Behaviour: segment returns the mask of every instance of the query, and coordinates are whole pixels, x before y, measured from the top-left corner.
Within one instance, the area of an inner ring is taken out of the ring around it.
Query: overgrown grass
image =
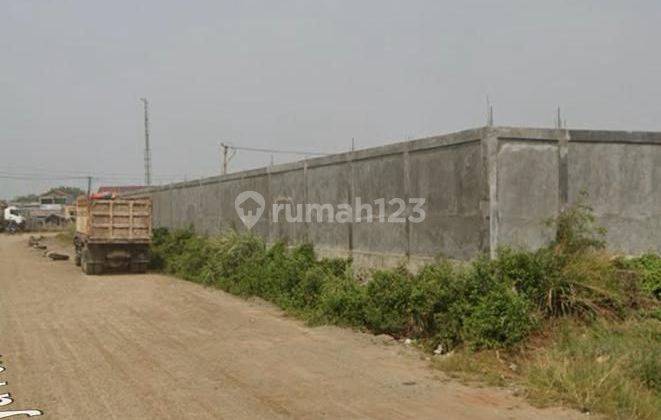
[[[171,232],[162,229],[155,232],[152,250],[152,266],[189,280],[216,287],[241,296],[259,296],[312,323],[342,325],[390,335],[417,339],[429,350],[444,353],[455,350],[442,364],[446,370],[459,371],[461,366],[481,366],[461,360],[498,360],[497,369],[478,367],[475,372],[485,372],[486,377],[517,380],[527,386],[538,401],[564,401],[581,409],[602,411],[615,417],[650,418],[651,409],[659,404],[659,368],[660,326],[659,296],[661,257],[649,255],[634,259],[614,258],[604,251],[603,230],[595,226],[589,207],[579,204],[563,213],[554,223],[558,233],[556,242],[533,253],[502,248],[494,260],[484,256],[464,265],[441,261],[430,264],[414,275],[403,268],[375,271],[366,285],[357,280],[347,259],[317,259],[312,246],[306,244],[291,248],[282,243],[268,246],[256,236],[231,232],[215,237],[198,236],[190,229]],[[550,327],[565,322],[572,327],[562,334]],[[518,368],[512,371],[508,360]]]
[[[599,321],[589,325],[565,325],[560,331],[557,338],[550,347],[538,349],[534,358],[525,364],[525,377],[530,396],[535,400],[546,404],[564,401],[586,412],[601,412],[613,418],[657,419],[661,410],[661,323],[653,319],[636,320],[632,319],[622,323]]]
[[[602,320],[586,323],[570,318],[564,318],[551,323],[528,339],[524,344],[508,349],[492,349],[473,352],[467,349],[460,349],[448,355],[433,359],[433,364],[454,378],[467,382],[478,381],[497,386],[510,386],[519,394],[525,395],[536,405],[544,406],[562,404],[587,412],[604,414],[607,418],[626,419],[657,419],[661,409],[660,383],[661,379],[661,322],[655,319],[634,317],[621,322]]]

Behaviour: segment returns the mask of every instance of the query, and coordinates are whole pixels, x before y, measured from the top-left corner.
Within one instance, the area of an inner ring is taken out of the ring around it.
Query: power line
[[[310,151],[299,151],[276,149],[272,149],[252,147],[236,146],[226,143],[221,143],[221,155],[222,160],[221,165],[221,174],[228,174],[229,163],[235,155],[237,151],[244,151],[266,153],[271,154],[271,165],[273,165],[273,154],[283,154],[309,156],[327,156],[329,153]]]
[[[18,174],[8,174],[0,173],[0,178],[4,179],[17,180],[26,180],[45,181],[54,180],[52,181],[59,180],[79,180],[87,178],[85,177],[70,177],[58,176],[54,177],[48,176],[30,175]]]
[[[240,150],[247,151],[268,153],[287,154],[299,155],[322,156],[326,156],[331,154],[329,153],[320,152],[312,151],[301,151],[285,150],[271,149],[250,147],[234,146],[228,146],[231,148],[236,150]]]
[[[112,178],[100,176],[58,176],[36,175],[14,174],[6,174],[0,173],[0,179],[4,180],[15,181],[48,183],[61,182],[82,182],[87,180],[91,177],[96,183],[102,182],[107,183],[134,183],[138,184],[141,178],[140,177],[128,178]],[[162,184],[180,181],[188,177],[182,177],[178,178],[157,178],[157,183]]]
[[[79,171],[75,170],[67,171],[34,169],[22,166],[23,170],[8,170],[8,168],[13,169],[18,169],[19,167],[4,167],[0,166],[0,174],[17,177],[24,177],[47,178],[52,179],[56,178],[67,179],[83,179],[92,174],[95,179],[116,180],[129,180],[138,181],[142,179],[141,175],[133,173],[114,173],[90,171]],[[195,177],[203,177],[209,175],[201,174],[164,174],[155,178],[159,180],[174,180],[192,176]]]

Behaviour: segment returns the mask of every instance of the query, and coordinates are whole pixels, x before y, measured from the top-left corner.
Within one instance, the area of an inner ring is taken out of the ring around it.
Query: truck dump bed
[[[116,244],[149,244],[152,232],[151,217],[151,201],[147,199],[95,199],[79,198],[76,207],[76,226],[77,234],[84,236],[89,243]]]

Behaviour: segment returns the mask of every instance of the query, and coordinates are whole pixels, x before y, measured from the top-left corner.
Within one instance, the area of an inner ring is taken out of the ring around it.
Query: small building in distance
[[[76,198],[75,194],[66,191],[54,190],[47,193],[40,195],[38,203],[26,203],[22,206],[25,210],[28,217],[28,228],[32,230],[50,229],[52,228],[56,229],[66,226],[75,219],[75,207],[71,207],[75,202]],[[72,215],[72,208],[74,209]]]
[[[61,210],[63,206],[69,205],[73,203],[76,198],[67,193],[62,191],[53,191],[46,194],[41,195],[39,198],[40,209],[45,210],[51,209],[55,210]]]

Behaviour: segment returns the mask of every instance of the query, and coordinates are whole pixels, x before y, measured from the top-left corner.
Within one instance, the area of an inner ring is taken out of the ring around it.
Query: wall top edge
[[[575,129],[560,129],[517,127],[492,127],[498,137],[501,138],[529,140],[556,140],[560,138],[566,138],[571,142],[589,142],[620,143],[624,142],[633,143],[656,143],[661,144],[661,132],[645,131],[603,130]]]
[[[161,186],[151,187],[125,194],[127,196],[138,196],[160,191],[199,186],[234,180],[287,172],[328,165],[374,158],[407,152],[412,152],[439,147],[457,145],[469,142],[480,141],[487,136],[494,136],[505,139],[536,140],[557,140],[561,138],[566,138],[571,142],[625,143],[654,144],[661,144],[661,132],[641,131],[566,129],[503,126],[493,126],[468,129],[452,133],[399,142],[363,149],[265,167],[188,181],[173,183]]]

